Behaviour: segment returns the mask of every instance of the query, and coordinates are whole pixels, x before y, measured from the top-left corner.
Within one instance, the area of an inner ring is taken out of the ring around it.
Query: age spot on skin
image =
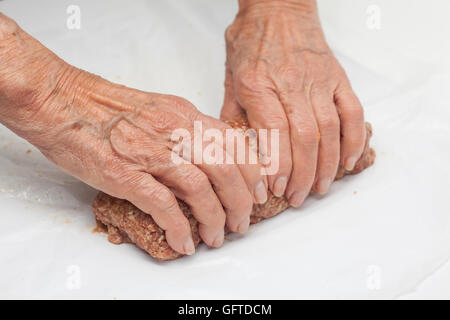
[[[78,122],[74,122],[71,126],[71,129],[78,131],[82,129],[83,128],[83,124],[79,121],[76,121]]]
[[[11,37],[13,37],[17,36],[17,33],[19,29],[18,25],[12,20],[7,17],[0,12],[0,40],[5,40]]]

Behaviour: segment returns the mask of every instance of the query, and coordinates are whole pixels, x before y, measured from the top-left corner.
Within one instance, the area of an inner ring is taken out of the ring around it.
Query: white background
[[[358,176],[347,178],[335,184],[327,196],[309,198],[300,210],[292,210],[255,226],[243,237],[232,237],[220,251],[202,247],[195,256],[168,263],[157,263],[142,251],[130,245],[115,246],[107,242],[105,236],[92,233],[95,223],[90,207],[96,191],[59,171],[31,146],[0,125],[0,298],[7,298],[293,298],[450,298],[450,148],[450,63],[449,22],[450,2],[445,0],[319,0],[322,21],[328,40],[347,71],[365,107],[366,117],[374,126],[373,145],[378,154],[375,166]],[[177,0],[167,1],[145,0],[125,1],[5,0],[0,2],[0,11],[13,18],[27,31],[70,63],[113,81],[144,90],[179,95],[189,99],[203,112],[218,117],[222,101],[225,58],[223,33],[237,11],[237,0]],[[81,8],[81,30],[70,30],[66,27],[67,7],[74,4]],[[368,23],[373,8],[380,10],[380,29],[374,29]]]

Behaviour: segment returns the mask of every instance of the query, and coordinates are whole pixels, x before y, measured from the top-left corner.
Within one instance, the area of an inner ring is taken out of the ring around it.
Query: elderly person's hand
[[[249,165],[192,163],[183,159],[180,164],[173,160],[171,151],[175,144],[170,137],[175,129],[183,128],[193,135],[194,121],[201,121],[204,129],[216,128],[222,131],[230,127],[222,122],[202,114],[189,102],[179,97],[144,92],[117,85],[68,65],[19,28],[15,22],[0,14],[0,119],[2,123],[40,149],[45,156],[64,170],[92,186],[116,197],[126,199],[153,217],[157,224],[166,231],[167,240],[173,249],[183,254],[192,254],[195,250],[188,221],[180,209],[175,197],[185,201],[200,224],[199,228],[200,234],[205,243],[213,247],[221,246],[224,240],[224,225],[236,232],[244,232],[248,229],[253,202],[264,203],[267,198],[267,181],[259,165]]]
[[[272,161],[280,160],[278,173],[269,176],[269,187],[274,194],[278,196],[285,194],[292,206],[299,207],[312,189],[322,194],[326,193],[335,176],[340,161],[348,170],[352,169],[363,151],[365,136],[363,110],[359,101],[353,91],[344,71],[332,53],[324,38],[319,21],[315,0],[240,0],[240,11],[232,25],[226,31],[227,54],[226,93],[221,118],[230,118],[244,110],[247,114],[250,124],[253,128],[280,129],[280,157],[272,157]]]

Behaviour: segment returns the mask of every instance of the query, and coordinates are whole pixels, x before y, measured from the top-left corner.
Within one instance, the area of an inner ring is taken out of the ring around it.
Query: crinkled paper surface
[[[335,183],[326,197],[313,196],[300,210],[291,210],[255,226],[244,236],[232,236],[219,251],[201,247],[196,255],[171,262],[159,263],[132,245],[115,246],[107,242],[106,236],[92,232],[95,224],[91,206],[96,191],[62,172],[47,161],[35,148],[0,125],[0,297],[5,298],[307,298],[389,298],[450,297],[450,84],[448,35],[450,31],[446,14],[450,8],[448,1],[376,1],[381,18],[379,31],[366,23],[374,1],[346,1],[319,0],[322,19],[328,39],[346,70],[365,107],[366,117],[374,127],[373,147],[378,151],[375,165],[361,174]],[[223,34],[238,8],[235,1],[182,0],[162,1],[50,1],[3,0],[0,4],[0,11],[16,19],[21,26],[68,62],[113,81],[144,90],[179,95],[189,99],[203,112],[218,117],[222,101],[225,57]],[[67,7],[74,4],[81,8],[81,30],[70,30],[66,28]]]

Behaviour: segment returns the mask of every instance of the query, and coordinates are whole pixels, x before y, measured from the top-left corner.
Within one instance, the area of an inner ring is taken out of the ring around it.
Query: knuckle
[[[346,144],[348,147],[350,153],[354,154],[358,153],[361,148],[362,148],[364,144],[364,140],[362,135],[360,135],[352,136],[354,135],[346,137]]]
[[[192,103],[186,99],[178,96],[175,96],[171,95],[170,98],[170,102],[175,105],[178,105],[184,108],[193,109],[197,110],[196,109]]]
[[[333,135],[338,135],[339,133],[339,128],[340,124],[339,119],[338,117],[330,116],[324,116],[326,117],[322,117],[319,121],[320,125],[320,129],[321,135],[328,135],[326,136]]]
[[[171,223],[169,223],[168,228],[168,229],[172,229],[174,231],[182,232],[186,230],[190,230],[190,225],[188,220],[180,216],[179,218],[173,219]]]
[[[186,174],[185,181],[183,181],[183,183],[185,187],[190,193],[197,194],[207,192],[208,189],[210,185],[209,179],[208,178],[203,172],[199,171],[194,171],[196,172],[190,172]]]
[[[334,156],[327,159],[322,163],[320,165],[320,169],[318,175],[322,177],[326,177],[335,175],[338,167],[339,162],[339,158],[338,156]]]
[[[186,99],[185,98],[173,95],[164,95],[163,100],[166,105],[174,107],[178,110],[182,112],[189,117],[190,116],[195,115],[199,113],[197,109],[191,102]]]
[[[129,177],[130,169],[119,160],[112,156],[105,155],[102,160],[91,172],[95,174],[100,171],[101,175],[101,178],[106,185],[121,185],[128,181]]]
[[[226,28],[224,36],[225,36],[225,40],[227,44],[233,42],[235,38],[235,27],[232,25],[230,25],[230,26]]]
[[[102,183],[109,185],[114,189],[118,191],[128,200],[139,198],[143,192],[141,187],[141,183],[142,177],[135,171],[130,171],[124,166],[113,169],[105,170],[102,178]]]
[[[153,188],[143,187],[140,192],[144,195],[146,195],[160,207],[164,208],[165,209],[172,209],[173,207],[177,205],[176,199],[171,191],[165,188],[161,187],[155,187]]]
[[[260,71],[251,69],[246,67],[244,68],[239,68],[235,71],[237,82],[238,87],[242,92],[247,93],[257,93],[263,91],[266,87],[265,81],[266,82],[264,73]]]
[[[210,227],[217,228],[221,228],[225,225],[226,221],[226,216],[224,212],[219,210],[214,210],[205,214],[202,218],[202,223]]]
[[[221,176],[222,175],[228,179],[230,181],[235,181],[239,178],[238,173],[239,175],[239,172],[235,164],[220,164],[215,167],[221,172]]]
[[[278,129],[282,132],[285,132],[289,130],[289,123],[285,113],[282,109],[278,109],[277,107],[273,108],[274,107],[268,108],[268,104],[262,99],[262,103],[252,106],[253,110],[252,111],[253,114],[258,117],[264,127],[268,129]]]
[[[350,121],[354,123],[363,123],[364,121],[364,115],[363,108],[360,106],[348,106],[344,108],[344,115],[348,121]]]
[[[145,110],[145,114],[151,119],[151,123],[152,128],[158,131],[163,132],[169,130],[175,129],[175,128],[179,127],[179,121],[178,116],[173,113],[174,112],[170,112],[159,110],[154,110],[150,112]]]
[[[273,114],[265,117],[265,124],[267,128],[274,129],[279,129],[280,132],[285,132],[289,131],[289,124],[287,120],[283,115],[279,114]]]
[[[285,111],[286,109],[286,114],[291,124],[292,123],[297,129],[299,133],[301,131],[298,129],[303,127],[305,122],[301,113],[298,109],[297,106],[287,105],[286,104]]]
[[[319,141],[319,131],[317,125],[304,125],[300,130],[300,140],[301,144],[308,146],[314,146],[318,145]]]

